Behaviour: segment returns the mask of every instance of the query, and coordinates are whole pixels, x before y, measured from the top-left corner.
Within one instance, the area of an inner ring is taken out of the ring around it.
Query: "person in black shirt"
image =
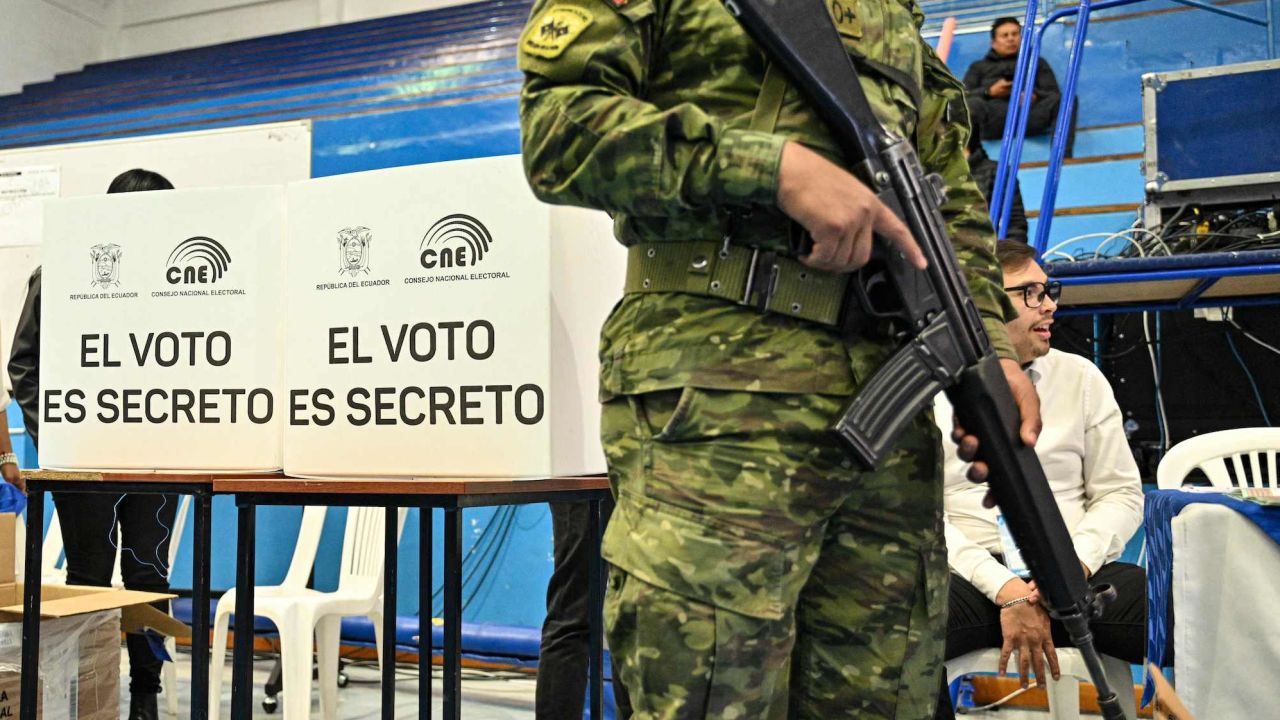
[[[973,63],[965,73],[966,99],[975,127],[982,127],[982,139],[998,139],[1002,137],[1012,95],[1012,85],[1020,47],[1022,27],[1014,17],[1002,17],[994,21],[991,31],[991,48],[985,57]],[[1046,60],[1039,58],[1026,131],[1027,137],[1049,134],[1053,131],[1061,100],[1061,93],[1054,73]],[[1069,138],[1067,155],[1069,156],[1072,143]],[[1074,115],[1071,134],[1074,135]]]
[[[54,493],[53,498],[63,537],[68,585],[110,587],[118,546],[122,578],[126,589],[150,592],[169,592],[168,550],[178,502],[177,495]],[[15,398],[23,412],[25,428],[38,450],[39,442],[39,395],[41,268],[37,268],[31,277],[24,306],[15,334],[8,367]],[[160,674],[162,664],[145,635],[130,633],[126,638],[130,669],[130,720],[156,720],[158,716],[157,696],[161,689]],[[165,177],[151,171],[134,169],[118,175],[109,186],[107,193],[174,189]],[[167,601],[156,606],[167,613]]]

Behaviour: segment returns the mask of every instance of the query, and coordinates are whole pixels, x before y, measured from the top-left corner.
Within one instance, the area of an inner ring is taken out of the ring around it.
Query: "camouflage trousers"
[[[938,431],[926,415],[912,425],[889,461],[877,472],[861,472],[829,428],[844,404],[844,398],[688,389],[618,397],[605,404],[602,433],[617,504],[605,536],[604,553],[611,566],[605,608],[608,641],[638,719],[891,718],[921,720],[932,718],[943,658],[948,574],[942,528]]]

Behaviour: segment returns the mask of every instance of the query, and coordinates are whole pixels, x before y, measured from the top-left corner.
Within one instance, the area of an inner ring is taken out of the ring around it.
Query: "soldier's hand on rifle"
[[[783,150],[779,175],[778,205],[783,211],[806,229],[813,238],[812,252],[800,260],[808,266],[831,272],[851,272],[866,264],[871,254],[874,234],[879,234],[900,250],[916,268],[925,269],[925,256],[904,224],[871,190],[851,174],[807,147],[795,142],[787,142]]]
[[[1039,685],[1044,685],[1046,667],[1055,680],[1060,679],[1060,667],[1052,639],[1048,614],[1042,605],[1025,602],[1001,609],[1000,616],[1003,640],[998,668],[999,675],[1005,677],[1010,656],[1017,653],[1017,665],[1022,687],[1028,687],[1029,671],[1033,669]],[[997,596],[997,603],[1002,604],[1011,600],[1028,596],[1033,592],[1024,580],[1016,578],[1006,583]]]
[[[1042,426],[1038,396],[1034,386],[1021,367],[1015,360],[1001,358],[1000,364],[1020,412],[1021,422],[1019,433],[1022,442],[1029,447],[1034,447]],[[976,459],[980,442],[977,437],[966,433],[959,423],[958,418],[953,418],[953,428],[952,439],[957,443],[958,449],[957,454],[960,459],[971,464],[966,474],[967,479],[975,483],[986,483],[989,470],[985,463]],[[984,501],[984,507],[994,507],[994,498],[989,492]]]

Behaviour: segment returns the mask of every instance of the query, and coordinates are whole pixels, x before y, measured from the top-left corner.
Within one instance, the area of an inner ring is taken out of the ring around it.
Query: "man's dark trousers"
[[[65,548],[68,585],[110,587],[118,545],[120,551],[122,580],[126,589],[147,592],[169,592],[168,555],[178,501],[177,495],[73,493],[52,493]],[[126,641],[129,656],[131,693],[157,693],[161,691],[160,674],[162,664],[143,635],[127,634]],[[155,604],[163,612],[168,612],[167,600]]]
[[[1145,655],[1146,621],[1146,575],[1141,567],[1126,563],[1114,562],[1103,565],[1089,580],[1090,586],[1109,584],[1117,590],[1117,597],[1106,609],[1101,617],[1091,623],[1096,648],[1102,654],[1114,656],[1132,664],[1141,664]],[[1003,640],[999,608],[972,584],[952,573],[950,577],[950,589],[948,609],[948,626],[945,658],[950,660],[980,649],[1002,647]],[[954,718],[944,673],[935,720]],[[1051,620],[1052,639],[1056,648],[1071,648],[1070,640],[1061,624]],[[1016,663],[1010,659],[1011,672],[1016,672]]]
[[[548,586],[546,619],[543,625],[536,692],[535,711],[537,720],[582,720],[588,680],[589,662],[589,564],[592,553],[588,527],[590,504],[585,502],[569,503],[550,503],[554,541],[554,570]],[[630,706],[621,683],[613,683],[618,718],[631,717]],[[612,509],[612,500],[602,503],[602,526]]]

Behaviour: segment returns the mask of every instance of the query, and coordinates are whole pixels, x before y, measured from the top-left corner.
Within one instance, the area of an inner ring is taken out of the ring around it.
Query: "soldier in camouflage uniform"
[[[602,435],[617,505],[603,544],[611,568],[605,609],[608,637],[637,718],[931,718],[943,653],[947,575],[941,516],[939,438],[929,417],[919,417],[883,468],[863,473],[830,428],[848,400],[892,350],[886,341],[841,335],[836,322],[847,273],[866,262],[873,230],[923,262],[903,225],[842,167],[836,143],[795,87],[769,63],[717,0],[538,0],[519,44],[519,60],[526,77],[520,105],[525,168],[533,190],[544,201],[606,209],[629,256],[627,287],[601,332]],[[1038,420],[1033,391],[1019,370],[1003,322],[1014,316],[993,254],[995,238],[965,160],[966,121],[946,111],[964,90],[918,35],[922,17],[911,0],[822,2],[859,65],[863,84],[881,122],[915,141],[924,167],[945,177],[950,193],[944,211],[972,290],[1026,417]],[[804,258],[788,257],[788,229],[794,219],[813,236],[814,250]]]

